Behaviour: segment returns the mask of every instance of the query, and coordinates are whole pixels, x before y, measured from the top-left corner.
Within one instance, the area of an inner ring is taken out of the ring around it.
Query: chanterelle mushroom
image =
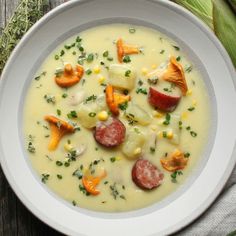
[[[57,84],[59,86],[63,88],[67,88],[72,86],[78,83],[81,79],[84,73],[84,70],[82,66],[78,65],[77,64],[75,69],[72,68],[71,64],[67,64],[64,66],[64,70],[62,74],[58,75],[55,77],[55,81]]]
[[[162,80],[163,79],[170,82],[174,84],[180,88],[184,96],[185,95],[188,89],[182,65],[176,61],[175,57],[171,56],[170,61],[168,65],[166,70],[162,76]]]
[[[47,115],[46,117],[45,115],[45,119],[49,124],[51,133],[50,137],[50,141],[48,147],[49,150],[51,151],[56,149],[62,137],[67,134],[75,132],[74,131],[74,127],[67,122],[60,119],[56,117],[51,115]]]
[[[138,54],[140,51],[138,47],[136,46],[125,44],[121,38],[119,39],[118,39],[116,44],[117,48],[117,49],[118,60],[121,64],[123,60],[123,58],[125,55]]]
[[[186,167],[188,160],[189,159],[184,157],[184,153],[177,149],[174,152],[167,157],[165,158],[161,158],[161,160],[160,161],[164,169],[168,170],[169,171],[173,172],[177,170],[184,169]]]

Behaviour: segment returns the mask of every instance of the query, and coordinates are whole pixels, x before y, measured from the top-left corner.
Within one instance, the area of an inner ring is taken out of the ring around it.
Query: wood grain
[[[0,166],[0,236],[58,236],[62,235],[37,219],[20,201],[16,196],[9,185]],[[0,28],[4,28],[7,22],[12,15],[19,1],[20,0],[0,0]],[[50,0],[50,7],[51,9],[57,6],[63,2],[63,0]]]

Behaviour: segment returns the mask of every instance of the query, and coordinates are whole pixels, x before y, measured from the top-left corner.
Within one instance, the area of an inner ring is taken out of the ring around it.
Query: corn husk
[[[236,0],[172,0],[189,10],[198,17],[202,20],[211,28],[222,43],[228,52],[230,56],[235,67],[236,67]]]
[[[216,35],[220,40],[228,52],[230,56],[235,67],[236,67],[236,16],[226,1],[222,0],[214,0],[213,3],[213,20],[214,30]]]
[[[228,0],[228,1],[235,13],[236,13],[236,0]]]
[[[205,22],[211,29],[213,29],[213,25],[212,10],[212,4],[211,0],[175,0],[176,3],[182,6],[190,11],[195,15]]]

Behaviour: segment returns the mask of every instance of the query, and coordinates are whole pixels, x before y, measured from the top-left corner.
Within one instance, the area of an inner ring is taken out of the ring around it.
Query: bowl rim
[[[72,0],[55,8],[41,18],[36,24],[32,26],[30,30],[26,33],[13,51],[6,64],[1,76],[0,85],[0,95],[3,89],[6,77],[10,69],[10,65],[19,51],[24,47],[30,37],[39,29],[44,25],[44,23],[61,13],[65,9],[69,9],[76,5],[94,1],[95,0]],[[214,34],[199,19],[189,12],[183,8],[174,3],[164,0],[144,0],[146,1],[157,3],[162,5],[172,10],[182,14],[186,18],[201,29],[205,34],[214,44],[219,51],[227,66],[229,70],[232,77],[235,77],[235,72],[234,67],[230,58],[225,49]],[[182,226],[181,228],[176,225],[172,226],[171,232],[175,232],[180,230],[197,218],[212,204],[217,197],[231,174],[233,170],[236,158],[236,144],[235,142],[232,154],[226,170],[223,177],[214,190],[203,204],[194,212],[186,219],[182,220],[181,224]],[[32,204],[27,201],[21,191],[18,187],[16,183],[12,178],[10,172],[8,168],[4,163],[2,148],[0,142],[0,163],[3,171],[10,185],[14,192],[20,200],[28,209],[32,213],[38,218],[46,224],[63,233],[68,233],[67,229],[47,217],[36,209]],[[236,81],[233,80],[234,90],[236,86]]]

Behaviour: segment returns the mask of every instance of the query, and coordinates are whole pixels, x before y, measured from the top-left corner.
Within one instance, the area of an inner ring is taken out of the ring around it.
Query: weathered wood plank
[[[16,8],[17,4],[18,4],[19,0],[6,0],[5,16],[6,23],[8,20],[9,20],[13,13]]]
[[[8,184],[5,178],[1,169],[0,170],[0,235],[3,236],[17,235],[17,219],[16,206],[16,202],[17,200],[15,195]]]
[[[4,28],[5,26],[5,1],[7,0],[0,0],[0,29]],[[1,35],[1,30],[0,33]]]

